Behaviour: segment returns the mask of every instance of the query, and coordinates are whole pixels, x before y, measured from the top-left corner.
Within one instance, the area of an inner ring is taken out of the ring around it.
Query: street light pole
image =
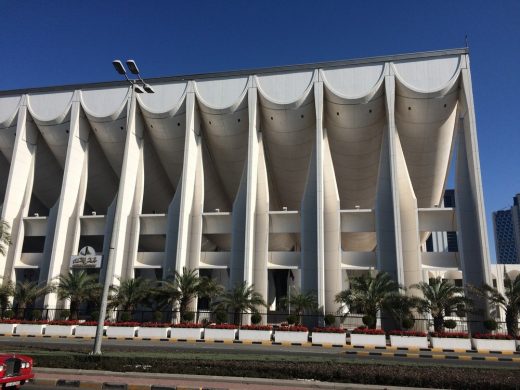
[[[93,351],[90,353],[93,355],[102,355],[101,347],[104,329],[104,323],[106,316],[110,288],[113,278],[115,265],[114,252],[115,250],[114,245],[118,240],[119,232],[116,228],[115,235],[111,239],[111,244],[107,258],[106,270],[101,299],[99,314]],[[136,93],[141,93],[145,92],[150,93],[154,93],[154,91],[150,85],[146,84],[139,74],[137,66],[133,60],[128,60],[127,63],[131,72],[138,75],[139,80],[129,79],[126,73],[126,71],[121,61],[117,60],[112,62],[118,73],[124,75],[126,79],[131,85],[131,97],[130,95],[131,112],[134,108],[136,103]],[[116,208],[116,214],[113,226],[118,227],[120,222],[119,217],[120,214]],[[138,85],[139,81],[143,86],[144,90]],[[123,162],[123,169],[125,165],[125,162]]]

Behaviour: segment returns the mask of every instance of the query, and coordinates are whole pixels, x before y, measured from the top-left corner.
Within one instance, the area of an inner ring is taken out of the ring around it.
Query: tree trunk
[[[70,319],[73,320],[77,320],[78,318],[78,306],[79,306],[77,301],[71,301],[70,306]]]
[[[508,334],[516,338],[518,331],[518,311],[513,308],[508,307],[506,310],[505,317],[506,325]]]
[[[443,315],[433,316],[434,331],[437,332],[443,332],[444,328],[444,320]]]

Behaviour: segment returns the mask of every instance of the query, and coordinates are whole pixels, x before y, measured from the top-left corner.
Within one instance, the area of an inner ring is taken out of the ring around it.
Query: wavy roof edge
[[[282,72],[304,70],[308,70],[320,68],[330,68],[396,61],[431,58],[458,55],[469,54],[469,48],[459,48],[429,51],[399,54],[368,57],[344,60],[340,60],[300,64],[238,70],[184,75],[159,77],[145,79],[150,84],[180,81],[209,79],[244,76]],[[28,88],[9,90],[0,90],[0,96],[9,96],[30,93],[35,93],[68,91],[82,89],[102,88],[124,86],[128,85],[126,80],[115,81],[71,84],[66,85]]]

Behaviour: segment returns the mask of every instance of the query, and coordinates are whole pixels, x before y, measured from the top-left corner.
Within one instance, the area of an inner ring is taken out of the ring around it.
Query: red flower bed
[[[199,323],[184,323],[180,322],[182,323],[172,324],[171,323],[171,327],[174,328],[201,328],[205,327],[201,324]]]
[[[54,325],[67,326],[78,325],[79,321],[77,320],[51,320],[53,321],[48,321],[48,325]]]
[[[308,332],[308,328],[304,326],[299,325],[296,325],[292,326],[283,326],[277,329],[276,331],[284,331],[301,332]]]
[[[24,324],[29,324],[40,325],[44,325],[48,323],[48,321],[46,320],[21,320],[17,323]]]
[[[140,326],[140,323],[136,322],[113,322],[109,323],[109,326],[120,327],[136,327]]]
[[[311,331],[314,333],[346,333],[347,330],[343,328],[331,327],[316,327]]]
[[[393,330],[389,332],[389,335],[399,336],[416,337],[425,337],[428,335],[424,332],[416,331],[396,330]]]
[[[231,324],[211,324],[207,326],[207,328],[212,329],[237,329],[238,327],[237,325]]]
[[[431,337],[442,338],[469,338],[469,334],[466,332],[433,332],[429,335],[431,335]]]
[[[358,327],[351,331],[352,334],[358,334],[377,335],[384,335],[386,334],[384,330],[382,329],[371,329],[364,327]]]
[[[86,321],[82,322],[80,322],[79,321],[78,326],[97,326],[98,324],[98,322],[96,321]],[[104,324],[104,326],[109,326],[115,324],[108,321],[105,321]]]
[[[239,327],[241,328],[239,329],[248,330],[257,330],[268,331],[272,330],[272,326],[270,325],[244,325]]]
[[[0,323],[7,324],[16,324],[20,323],[20,320],[12,319],[2,319],[1,318]]]
[[[169,323],[151,322],[147,322],[139,324],[141,327],[158,328],[167,328],[171,326],[171,324]]]
[[[480,339],[486,339],[505,340],[513,340],[515,339],[511,336],[507,334],[503,334],[479,333],[475,333],[474,335],[473,333],[473,338]]]

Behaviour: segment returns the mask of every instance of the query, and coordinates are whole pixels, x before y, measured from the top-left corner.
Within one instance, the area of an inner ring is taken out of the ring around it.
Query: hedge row
[[[140,357],[69,355],[63,354],[41,355],[34,353],[35,365],[41,367],[100,370],[127,372],[147,372],[204,375],[251,377],[261,377],[277,379],[312,379],[322,381],[382,385],[463,389],[517,389],[520,382],[520,370],[460,368],[459,367],[415,366],[410,370],[410,366],[369,364],[355,364],[332,362],[308,362],[225,360],[199,360],[191,359],[183,360]]]

